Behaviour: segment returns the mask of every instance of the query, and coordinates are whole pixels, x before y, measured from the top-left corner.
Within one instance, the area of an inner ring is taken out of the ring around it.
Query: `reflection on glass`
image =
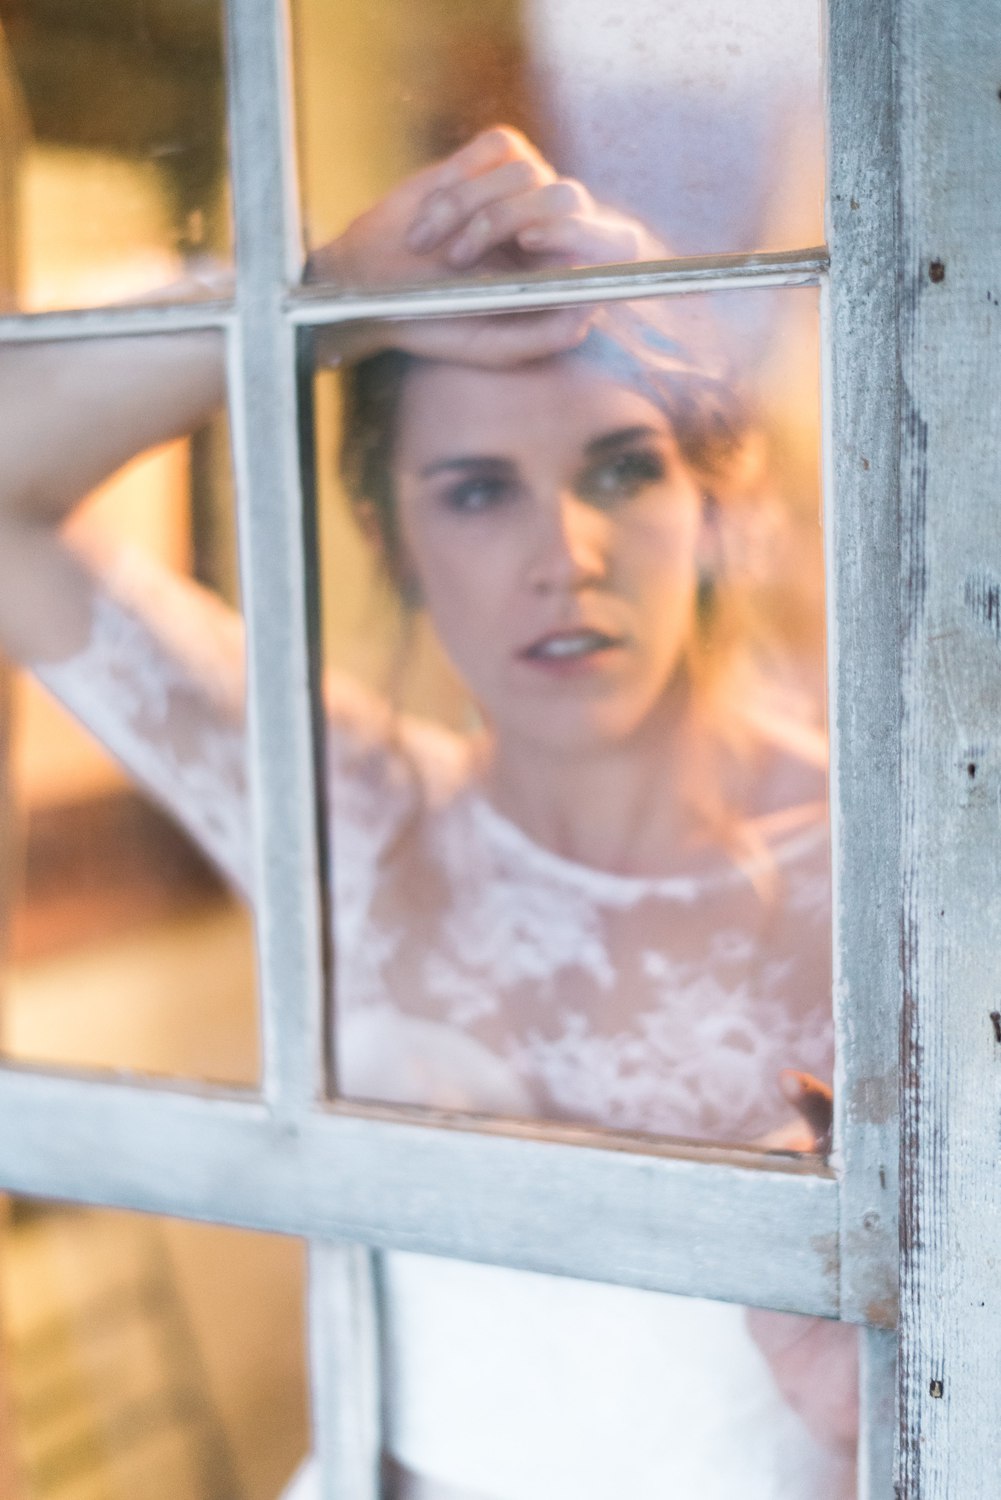
[[[3,1334],[0,1366],[4,1432],[11,1434],[8,1500],[99,1497],[103,1500],[175,1500],[275,1500],[306,1447],[307,1415],[302,1320],[304,1270],[301,1244],[294,1240],[110,1211],[16,1203],[5,1226],[0,1287]]]
[[[585,182],[594,196],[643,221],[655,238],[681,255],[793,248],[822,242],[823,145],[820,88],[820,6],[796,0],[671,0],[623,4],[618,0],[360,0],[350,5],[294,0],[302,189],[308,246],[314,252],[409,173],[454,152],[476,133],[502,122],[525,133],[559,174]],[[577,247],[563,253],[565,261],[593,264],[631,258],[611,246]],[[400,279],[419,280],[448,273],[448,262],[426,253]],[[348,282],[367,279],[364,263],[331,266],[320,256],[314,270]]]
[[[252,925],[237,897],[249,889],[242,699],[243,647],[237,602],[233,507],[225,420],[212,414],[221,393],[221,342],[214,334],[5,349],[0,360],[3,397],[0,479],[0,641],[21,669],[9,680],[9,788],[3,843],[13,901],[2,1029],[3,1050],[17,1059],[251,1082],[258,1072]],[[144,452],[177,432],[188,418],[193,434]]]
[[[481,320],[475,345],[458,320],[437,331],[390,324],[387,341],[454,341],[450,359],[386,349],[320,381],[318,451],[329,462],[340,440],[339,479],[321,465],[332,783],[338,1087],[347,1096],[589,1124],[634,1132],[802,1149],[813,1148],[787,1068],[831,1080],[829,900],[822,682],[823,592],[817,498],[816,295],[802,290],[610,304],[596,309],[565,352],[487,369],[485,340],[512,336],[503,318]],[[529,316],[513,332],[539,337]]]
[[[0,25],[0,263],[7,261],[9,304],[28,311],[94,305],[153,293],[229,252],[224,82],[221,49],[221,8],[216,4],[147,5],[128,0],[110,7],[101,0],[81,0],[69,7],[57,0],[35,0],[28,6],[6,7]],[[175,295],[206,294],[195,279]]]

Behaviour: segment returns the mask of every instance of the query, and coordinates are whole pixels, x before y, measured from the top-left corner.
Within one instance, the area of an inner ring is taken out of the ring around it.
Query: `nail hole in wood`
[[[968,777],[972,780],[976,778],[977,767],[975,762],[971,761],[967,765],[967,771]]]
[[[945,265],[940,259],[936,259],[930,262],[928,275],[930,279],[933,283],[940,283],[944,281],[946,270]]]
[[[995,1038],[998,1044],[1001,1044],[1001,1012],[997,1011],[990,1012],[990,1018],[994,1030]]]
[[[944,1396],[944,1380],[933,1377],[930,1382],[929,1389],[930,1394],[933,1398],[940,1399]]]

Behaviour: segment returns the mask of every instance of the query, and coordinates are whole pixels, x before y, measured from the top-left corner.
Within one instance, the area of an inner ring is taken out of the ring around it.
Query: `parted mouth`
[[[521,659],[535,661],[569,661],[582,658],[604,651],[624,647],[625,637],[590,628],[578,628],[550,632],[519,652]]]

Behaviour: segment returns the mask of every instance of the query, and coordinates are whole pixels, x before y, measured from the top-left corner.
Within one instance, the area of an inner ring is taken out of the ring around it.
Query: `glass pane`
[[[380,1258],[385,1500],[607,1500],[612,1496],[728,1500],[853,1500],[858,1417],[858,1345],[854,1326],[819,1319],[408,1253],[390,1252]],[[321,1494],[315,1468],[293,1500],[315,1500]]]
[[[9,348],[0,357],[4,459],[0,479],[0,639],[21,669],[9,680],[10,792],[4,847],[11,864],[10,950],[2,1025],[3,1050],[16,1059],[252,1082],[259,1074],[252,923],[238,897],[249,889],[249,844],[242,722],[243,648],[236,575],[234,515],[226,420],[220,411],[222,338],[207,335]],[[187,425],[193,434],[164,443]]]
[[[0,247],[14,306],[27,310],[88,306],[151,294],[194,272],[191,284],[172,288],[175,297],[206,294],[197,277],[229,258],[230,240],[220,5],[194,0],[168,4],[133,0],[34,0],[0,7]]]
[[[0,1367],[12,1473],[3,1492],[11,1500],[177,1500],[275,1500],[307,1447],[308,1411],[303,1343],[304,1259],[300,1241],[114,1211],[17,1202],[3,1233],[2,1277],[3,1358]]]
[[[712,1500],[848,1500],[854,1496],[853,1454],[857,1419],[857,1333],[848,1325],[742,1308],[738,1306],[398,1253],[387,1257],[384,1271],[387,1431],[395,1498],[424,1493],[414,1480],[428,1482],[431,1500],[486,1496],[499,1500],[681,1496]]]
[[[523,132],[547,164],[528,178],[488,178],[485,156],[470,164],[447,239],[380,267],[382,245],[373,256],[354,253],[350,238],[333,259],[320,255],[313,268],[345,283],[424,280],[470,266],[448,260],[459,229],[503,182],[520,191],[550,182],[554,173],[584,182],[597,200],[624,215],[637,217],[663,245],[646,245],[644,255],[735,252],[811,246],[822,242],[823,132],[820,80],[820,7],[811,0],[645,0],[627,5],[610,0],[330,0],[294,0],[301,168],[308,249],[315,252],[408,175],[454,152],[479,132],[502,123]],[[606,222],[602,231],[530,252],[510,235],[477,264],[487,271],[523,264],[615,262],[634,258],[620,231]],[[409,184],[391,206],[409,225],[434,183]],[[554,200],[544,194],[520,202],[518,226],[546,222]]]
[[[817,292],[800,289],[654,299],[599,307],[569,341],[563,313],[381,327],[387,343],[434,351],[434,359],[392,347],[317,377],[317,439],[331,786],[338,1089],[349,1096],[697,1139],[809,1148],[788,1068],[831,1081],[830,915],[824,738],[822,533],[819,526]],[[547,333],[565,352],[518,362],[516,344]]]

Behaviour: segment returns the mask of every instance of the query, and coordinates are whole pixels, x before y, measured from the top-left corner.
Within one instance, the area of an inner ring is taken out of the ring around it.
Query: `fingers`
[[[788,1102],[800,1113],[813,1134],[817,1152],[826,1153],[830,1147],[833,1118],[833,1093],[829,1086],[807,1073],[785,1068],[779,1075],[779,1085]]]
[[[546,223],[533,224],[517,234],[517,244],[523,250],[541,257],[558,258],[576,266],[617,263],[631,263],[641,258],[642,241],[640,229],[627,222],[617,222],[585,214],[568,216]]]
[[[756,1139],[750,1143],[755,1148],[763,1151],[788,1154],[813,1154],[816,1149],[816,1139],[813,1131],[802,1120],[782,1127]]]
[[[417,171],[406,181],[417,194],[416,202],[418,206],[437,193],[447,193],[505,164],[519,160],[531,162],[551,172],[541,155],[526,137],[512,127],[500,125],[481,132],[445,159]]]
[[[575,307],[516,314],[473,316],[402,323],[386,329],[392,346],[426,358],[463,363],[485,368],[509,368],[564,353],[578,347],[586,336],[594,315],[593,309]]]
[[[448,189],[504,163],[520,159],[531,161],[543,167],[547,165],[538,151],[520,131],[511,126],[499,125],[482,131],[449,157],[427,170],[428,185],[433,189]]]
[[[570,217],[581,219],[594,209],[590,196],[581,185],[566,179],[560,179],[521,193],[495,200],[479,210],[448,247],[445,258],[457,269],[468,269],[492,250],[511,242],[523,243],[522,235],[530,226],[543,226]]]
[[[425,253],[439,246],[450,236],[464,229],[475,216],[487,214],[491,205],[537,186],[553,176],[541,161],[520,157],[493,167],[479,175],[447,187],[440,187],[425,199],[407,234],[407,248],[419,253]]]
[[[584,186],[571,179],[556,178],[552,168],[524,136],[509,127],[497,127],[482,133],[446,161],[420,176],[423,198],[406,234],[407,249],[416,254],[443,252],[446,262],[457,269],[468,269],[492,250],[514,241],[527,250],[542,249],[554,254],[605,260],[620,254],[623,259],[636,258],[636,236],[622,232],[622,224],[599,224],[593,201]],[[538,246],[521,237],[523,230],[539,232]]]

